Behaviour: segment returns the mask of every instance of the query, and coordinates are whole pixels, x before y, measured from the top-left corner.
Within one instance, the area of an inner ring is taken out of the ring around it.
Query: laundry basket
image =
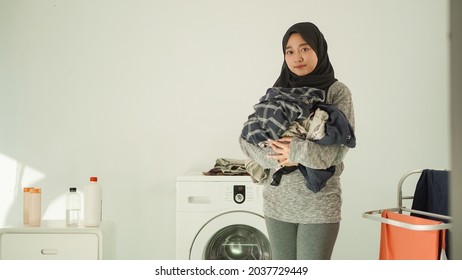
[[[415,198],[423,199],[421,194],[423,182],[431,195],[426,195],[425,199],[433,195],[438,196],[438,200],[442,197],[441,193],[435,192],[442,188],[446,190],[445,195],[447,195],[447,180],[440,184],[436,184],[435,180],[426,180],[427,176],[434,176],[431,174],[448,175],[446,170],[418,169],[405,174],[399,179],[397,190],[397,207],[368,211],[363,213],[363,217],[369,219],[380,222],[381,224],[380,248],[379,259],[383,260],[398,259],[411,259],[415,260],[428,259],[445,259],[446,237],[446,230],[451,228],[451,216],[409,208],[403,204],[407,200],[412,200],[413,207],[418,204]],[[412,174],[420,174],[419,182],[415,188],[414,195],[403,195],[403,189],[404,183]]]

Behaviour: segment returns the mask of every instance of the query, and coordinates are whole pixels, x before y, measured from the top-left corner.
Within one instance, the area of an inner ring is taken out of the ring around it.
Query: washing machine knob
[[[242,194],[238,193],[237,195],[236,193],[235,199],[234,197],[236,203],[240,203],[239,204],[244,202],[244,196]]]
[[[234,201],[238,204],[242,204],[245,200],[245,185],[234,185],[233,189],[233,193]]]

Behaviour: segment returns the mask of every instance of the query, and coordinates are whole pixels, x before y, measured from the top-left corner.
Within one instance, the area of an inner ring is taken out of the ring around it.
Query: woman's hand
[[[267,156],[277,161],[279,161],[278,162],[280,166],[294,166],[298,165],[295,163],[290,163],[288,160],[291,148],[292,137],[283,137],[276,141],[272,141],[272,140],[268,142],[270,146],[273,151],[274,152]]]

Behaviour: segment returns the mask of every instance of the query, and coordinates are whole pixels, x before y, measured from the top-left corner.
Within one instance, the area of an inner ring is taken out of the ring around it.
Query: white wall
[[[243,158],[237,142],[242,124],[258,99],[277,78],[282,61],[281,39],[286,29],[295,22],[312,21],[318,25],[328,40],[331,59],[338,78],[349,86],[353,94],[355,108],[358,146],[347,157],[343,183],[344,194],[343,217],[340,234],[334,254],[334,259],[376,259],[378,255],[379,223],[361,218],[363,211],[396,206],[396,185],[400,176],[408,171],[419,168],[447,168],[449,164],[448,2],[435,0],[383,1],[352,0],[310,1],[306,0],[288,1],[211,1],[118,1],[100,0],[82,1],[46,0],[36,1],[0,0],[0,226],[21,223],[21,186],[35,185],[43,187],[45,218],[64,218],[63,195],[71,185],[83,186],[90,176],[99,176],[104,187],[105,257],[123,259],[175,259],[175,177],[189,171],[206,171],[221,157]]]

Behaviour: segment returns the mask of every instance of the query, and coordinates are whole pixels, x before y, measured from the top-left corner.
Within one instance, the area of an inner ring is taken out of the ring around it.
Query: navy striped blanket
[[[247,141],[256,145],[268,140],[278,140],[291,125],[296,121],[308,118],[314,106],[318,102],[323,102],[325,99],[325,92],[319,89],[307,87],[295,88],[287,88],[273,87],[268,89],[266,93],[254,107],[255,112],[250,115],[244,125],[242,132],[242,137]]]

